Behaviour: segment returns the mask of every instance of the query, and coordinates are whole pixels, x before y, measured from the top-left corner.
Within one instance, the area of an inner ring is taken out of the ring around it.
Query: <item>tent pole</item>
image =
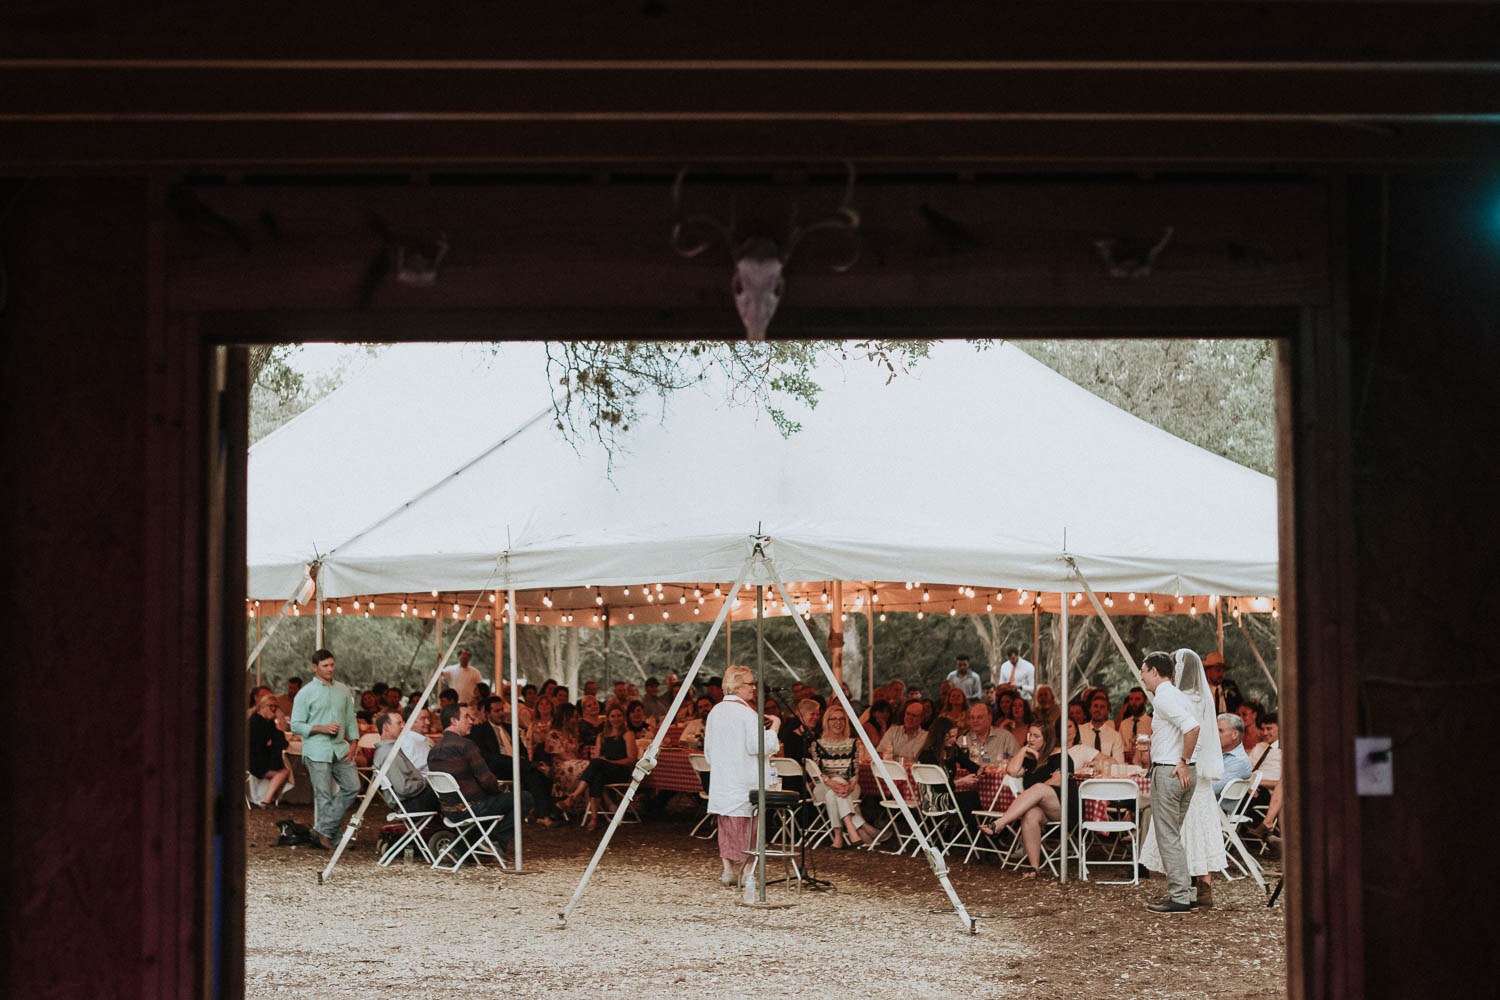
[[[625,792],[579,883],[565,908],[558,915],[559,927],[566,927],[569,916],[578,903],[631,802],[639,785],[654,769],[658,752],[668,730],[668,726],[660,726],[650,745],[637,761],[630,785]],[[704,663],[721,627],[726,624],[731,604],[729,599],[722,602],[709,631],[702,643],[689,670],[682,680],[667,714],[668,718],[675,718],[687,696],[693,681]],[[733,586],[732,592],[737,592],[757,559],[754,552],[747,558]]]
[[[764,718],[765,712],[764,657],[763,615],[764,611],[764,585],[756,584],[756,632],[757,642],[756,657],[757,697],[756,712],[761,721],[757,733],[757,848],[756,870],[758,874],[756,900],[760,903],[766,903],[766,827],[767,823],[766,806],[766,748]]]
[[[324,647],[323,611],[323,605],[321,581],[315,583],[315,649],[320,649]]]
[[[604,679],[604,691],[612,690],[610,652],[611,626],[611,616],[609,608],[605,605],[603,617],[604,628],[603,645]]]
[[[419,715],[419,711],[411,711],[406,718],[400,735],[397,739],[398,749],[387,756],[386,760],[371,778],[354,815],[349,820],[327,866],[318,875],[319,884],[326,883],[361,822],[364,815],[380,788],[380,783],[389,770],[399,749],[399,745],[405,738]],[[471,620],[477,604],[477,600],[466,615],[460,628],[446,654],[440,653],[437,665],[430,677],[417,705],[425,704],[432,694],[441,676],[447,660],[458,643]],[[485,590],[495,577],[493,572]]]
[[[725,625],[726,647],[726,655],[725,666],[726,670],[732,663],[731,647],[732,639],[732,619],[726,619]],[[724,602],[726,606],[730,604],[730,599],[727,595]]]
[[[510,655],[510,698],[512,757],[514,865],[517,872],[522,871],[522,824],[520,766],[520,750],[518,720],[518,684],[517,645],[515,639],[515,618],[513,611],[509,616],[509,628],[511,632]],[[514,588],[508,588],[508,602],[513,610],[516,601]]]
[[[1039,626],[1040,604],[1039,600],[1033,604],[1033,645],[1032,650],[1034,662],[1038,665],[1044,664],[1040,652]],[[1034,686],[1038,679],[1034,678]],[[1040,665],[1035,669],[1041,669]]]
[[[867,602],[866,606],[867,628],[867,649],[868,683],[866,691],[866,703],[872,703],[875,686],[875,653],[873,603]],[[872,585],[872,598],[875,592]]]
[[[1279,696],[1279,686],[1276,678],[1270,670],[1253,640],[1249,631],[1243,623],[1243,615],[1235,620],[1245,637],[1258,663],[1266,675],[1272,686],[1273,692]]]
[[[262,686],[261,660],[261,636],[263,615],[257,601],[256,610],[256,627],[257,651],[255,656],[256,676],[256,687]]]
[[[1069,765],[1071,761],[1068,751],[1066,732],[1069,719],[1068,707],[1069,703],[1068,610],[1068,596],[1065,590],[1061,595],[1060,626],[1061,684],[1061,710],[1059,722],[1060,734],[1059,743],[1062,748],[1060,763],[1062,779],[1059,791],[1061,798],[1060,827],[1060,883],[1067,883],[1067,851],[1069,834],[1068,815],[1070,772]]]
[[[270,627],[263,637],[259,637],[256,646],[248,655],[246,665],[247,672],[253,664],[258,664],[263,649],[274,635],[279,626],[291,612],[305,583],[298,587],[297,591],[283,603],[280,611]]]
[[[964,907],[949,879],[944,856],[933,849],[905,801],[904,795],[894,781],[887,779],[887,788],[892,799],[898,803],[901,813],[939,882],[968,933],[977,933],[977,924]],[[878,759],[878,752],[865,727],[859,720],[841,686],[834,684],[833,694],[848,716],[858,738],[872,760]],[[826,678],[831,682],[833,678],[832,670],[802,616],[794,613],[791,617]],[[790,594],[771,560],[762,553],[760,562],[770,576],[784,603],[795,609]]]
[[[442,640],[443,630],[443,617],[438,608],[434,610],[440,612],[435,615],[436,622],[437,659],[440,664],[443,659],[443,644]]]
[[[842,589],[843,585],[841,580],[833,580],[830,585],[831,608],[828,641],[832,669],[836,685],[843,685],[843,610]]]
[[[1072,558],[1068,557],[1067,562],[1080,585],[1131,671],[1138,685],[1144,688],[1139,668],[1092,588]],[[1146,694],[1149,701],[1154,705],[1154,699],[1148,690]]]
[[[1224,652],[1224,626],[1222,608],[1223,603],[1222,598],[1213,600],[1216,614],[1216,622],[1218,653],[1222,659]]]
[[[497,606],[492,617],[493,629],[493,642],[495,650],[492,673],[492,694],[499,690],[500,685],[503,674],[504,638],[504,631],[501,619],[501,609]]]

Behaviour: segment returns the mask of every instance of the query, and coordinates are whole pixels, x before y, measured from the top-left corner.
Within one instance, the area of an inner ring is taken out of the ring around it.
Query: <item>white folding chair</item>
[[[630,786],[630,782],[605,784],[602,788],[601,802],[602,810],[610,814],[616,810]],[[638,798],[632,798],[629,805],[620,821],[622,824],[631,823],[641,823],[642,819],[639,809],[640,803]],[[586,809],[579,825],[587,821],[588,814]]]
[[[895,830],[895,848],[884,853],[903,855],[909,844],[915,842],[914,832],[905,828],[901,810],[902,800],[900,787],[891,783],[908,783],[910,779],[904,766],[898,761],[889,761],[877,758],[871,761],[871,768],[881,796],[880,805],[886,810],[887,820],[868,849],[875,850],[887,832]]]
[[[1096,861],[1096,865],[1130,865],[1131,878],[1127,880],[1099,884],[1138,884],[1138,840],[1139,786],[1131,779],[1090,779],[1083,782],[1078,789],[1081,819],[1077,837],[1077,852],[1081,880],[1089,880],[1088,848],[1091,834],[1128,834],[1131,846],[1129,862],[1112,860]],[[1092,801],[1104,802],[1109,810],[1129,809],[1130,819],[1087,820],[1088,805]]]
[[[924,834],[943,855],[955,844],[960,843],[968,834],[967,822],[958,807],[956,795],[949,780],[946,769],[938,765],[917,763],[912,765],[911,776],[918,786],[926,790],[926,795],[919,795],[919,806]],[[946,831],[956,827],[950,836]]]
[[[453,831],[453,838],[444,845],[431,864],[434,870],[455,871],[471,857],[478,861],[478,855],[487,855],[496,859],[502,869],[507,867],[503,855],[489,837],[496,826],[507,817],[501,814],[477,817],[454,777],[443,771],[433,770],[428,775],[429,786],[440,796],[450,794],[457,795],[464,808],[464,816],[457,820],[443,814],[443,824]],[[466,850],[449,865],[442,864],[462,844]]]
[[[1015,796],[1021,791],[1020,779],[1007,774],[1002,780],[991,800],[985,809],[974,811],[975,826],[972,832],[968,851],[963,862],[968,863],[975,853],[985,852],[992,853],[1001,858],[1008,856],[1009,848],[1002,849],[996,838],[1007,832],[1013,841],[1017,833],[1013,824],[1000,833],[992,834],[984,832],[981,828],[986,821],[998,819],[1004,812],[997,808],[999,798],[1007,789]],[[979,842],[981,837],[988,841],[988,847]]]
[[[808,818],[804,825],[804,835],[808,848],[816,848],[831,840],[834,830],[825,809],[811,793],[822,775],[815,776],[816,764],[809,758],[802,767],[806,792],[806,806],[805,811]]]
[[[403,833],[386,850],[377,862],[379,866],[386,867],[401,856],[407,846],[413,845],[430,866],[435,860],[425,838],[426,828],[438,813],[434,810],[413,812],[408,810],[392,786],[389,775],[384,775],[379,778],[380,789],[389,802],[395,802],[393,810],[387,813],[387,823],[400,822],[403,826]]]
[[[698,776],[701,787],[699,794],[700,801],[706,806],[708,799],[708,785],[710,769],[706,756],[701,753],[691,753],[688,760]],[[716,816],[706,811],[690,832],[690,836],[699,839],[712,840],[716,834],[717,823]],[[699,831],[706,826],[708,831],[700,835]]]
[[[809,784],[801,764],[794,759],[786,757],[772,757],[767,759],[772,772],[778,780],[782,790],[795,791],[800,795],[796,807],[777,810],[778,827],[775,835],[768,835],[769,840],[779,840],[786,834],[791,834],[786,839],[794,847],[800,847],[803,839],[807,834],[807,826],[802,823],[799,814],[811,801],[807,791]],[[788,788],[788,780],[795,781],[797,787]],[[823,815],[822,810],[818,810],[818,815]]]
[[[1260,865],[1250,854],[1239,834],[1239,828],[1249,821],[1249,812],[1261,779],[1260,772],[1255,772],[1250,779],[1237,778],[1225,783],[1219,794],[1221,828],[1223,833],[1226,858],[1241,868],[1243,876],[1235,876],[1226,868],[1224,875],[1227,880],[1235,880],[1247,876],[1252,877],[1263,890],[1265,885]],[[1233,804],[1229,812],[1225,813],[1221,807],[1228,802]]]

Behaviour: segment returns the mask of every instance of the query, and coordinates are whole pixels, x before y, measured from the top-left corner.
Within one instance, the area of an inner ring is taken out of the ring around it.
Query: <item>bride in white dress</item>
[[[1174,684],[1188,699],[1199,722],[1199,737],[1191,760],[1195,767],[1196,781],[1182,830],[1182,841],[1191,875],[1197,880],[1197,898],[1199,907],[1212,907],[1211,873],[1224,871],[1227,865],[1220,819],[1220,810],[1210,783],[1222,777],[1223,765],[1218,736],[1217,719],[1201,659],[1190,649],[1178,649],[1175,654]],[[1153,823],[1143,842],[1139,861],[1152,871],[1164,871],[1156,841]]]

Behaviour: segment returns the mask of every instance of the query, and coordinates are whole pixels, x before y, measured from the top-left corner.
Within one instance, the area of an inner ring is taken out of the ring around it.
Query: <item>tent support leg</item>
[[[514,588],[508,588],[508,604],[511,611],[508,617],[511,635],[510,652],[510,700],[513,773],[513,830],[514,848],[513,855],[515,871],[522,872],[522,825],[520,765],[520,751],[517,700],[518,696],[517,645],[515,638],[516,625],[514,611],[516,600]]]
[[[1066,560],[1091,603],[1104,626],[1129,667],[1138,685],[1143,685],[1139,668],[1092,588],[1071,557],[1066,557]],[[1147,692],[1148,700],[1152,696]]]
[[[1059,861],[1060,883],[1067,883],[1067,851],[1069,836],[1068,812],[1071,771],[1068,751],[1067,734],[1069,695],[1069,634],[1068,595],[1065,591],[1060,594],[1060,647],[1062,680],[1060,705],[1062,709],[1058,723],[1060,728],[1059,745],[1062,749],[1060,761],[1062,776],[1060,788],[1060,832]]]
[[[1255,658],[1270,682],[1274,692],[1279,696],[1279,686],[1276,679],[1263,658],[1249,631],[1244,624],[1242,616],[1235,619],[1246,639]]]
[[[770,559],[762,555],[761,564],[770,576],[784,603],[793,610],[792,619],[817,661],[825,677],[830,683],[833,694],[845,711],[858,737],[872,761],[878,759],[878,750],[845,695],[820,647],[801,616],[795,613],[795,603]],[[901,813],[911,829],[933,872],[953,906],[967,933],[977,933],[977,925],[960,900],[949,879],[944,857],[931,846],[894,782],[888,780],[888,788],[892,799],[899,803]]]
[[[630,783],[571,898],[558,916],[558,927],[566,927],[570,915],[577,905],[632,801],[640,784],[654,769],[658,753],[667,731],[668,726],[661,726],[649,746],[636,763]],[[707,635],[702,643],[691,667],[680,683],[679,690],[668,711],[667,719],[675,718],[721,627],[726,624],[734,597],[743,585],[756,561],[756,553],[746,559],[730,591],[726,595]]]
[[[393,752],[371,778],[355,813],[348,822],[328,864],[318,875],[319,884],[326,884],[349,842],[353,837],[380,786],[380,781],[384,778],[394,761],[397,753]],[[448,659],[456,648],[470,622],[483,594],[481,593],[470,608],[459,630],[445,651],[440,648],[438,662],[417,704],[425,704],[439,681]],[[408,716],[397,739],[398,746],[410,730],[420,712],[412,711]],[[484,589],[487,590],[494,577],[493,572]]]

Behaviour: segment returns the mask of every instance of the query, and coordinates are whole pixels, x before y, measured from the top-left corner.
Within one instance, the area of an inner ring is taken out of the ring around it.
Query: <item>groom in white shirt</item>
[[[1185,913],[1192,910],[1195,892],[1181,833],[1186,817],[1196,775],[1192,759],[1200,733],[1200,725],[1186,696],[1170,681],[1175,665],[1171,653],[1153,651],[1144,660],[1141,667],[1142,684],[1154,699],[1154,722],[1151,737],[1151,788],[1152,822],[1162,863],[1167,879],[1169,898],[1146,907],[1156,913]]]

